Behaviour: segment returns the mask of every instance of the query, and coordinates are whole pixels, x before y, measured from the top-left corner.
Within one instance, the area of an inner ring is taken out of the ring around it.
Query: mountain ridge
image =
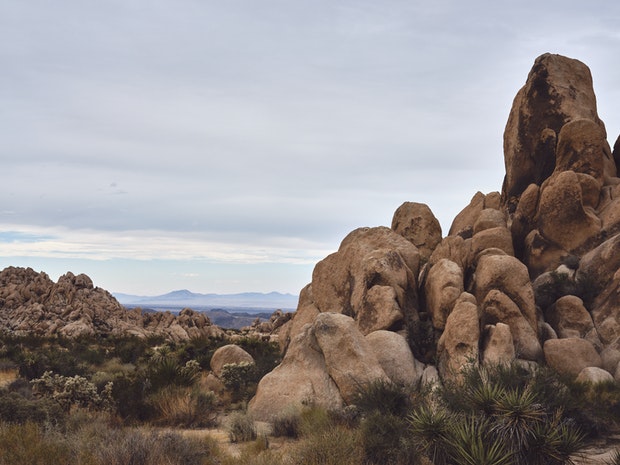
[[[281,293],[274,291],[268,293],[250,292],[227,294],[208,293],[204,294],[192,292],[186,289],[182,289],[155,296],[149,296],[120,293],[111,293],[122,305],[134,307],[140,306],[151,307],[172,306],[176,307],[231,308],[265,309],[269,308],[287,310],[294,310],[297,304],[298,296],[288,293]]]

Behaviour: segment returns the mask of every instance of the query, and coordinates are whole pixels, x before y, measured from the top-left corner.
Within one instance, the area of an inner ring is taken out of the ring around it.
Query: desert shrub
[[[256,378],[256,368],[255,364],[248,362],[239,362],[241,363],[225,364],[223,365],[220,377],[225,387],[231,391],[233,401],[246,400],[250,398],[254,394]]]
[[[418,450],[428,457],[429,457],[433,464],[440,465],[447,463],[448,458],[446,446],[448,438],[448,431],[450,424],[453,420],[453,415],[446,409],[442,406],[433,406],[425,402],[416,407],[408,417],[409,430],[416,442]]]
[[[433,363],[436,355],[436,345],[435,332],[430,317],[426,319],[409,319],[407,322],[407,332],[409,345],[415,358],[425,363]]]
[[[53,432],[46,431],[42,426],[34,423],[16,424],[6,424],[0,424],[0,463],[9,465],[20,464],[55,465],[62,463],[72,463],[71,448],[67,441]]]
[[[87,366],[78,359],[75,354],[64,348],[50,345],[46,347],[24,350],[20,355],[17,362],[20,376],[24,377],[29,380],[40,378],[47,370],[64,376],[82,376],[86,375],[88,371]]]
[[[368,464],[381,464],[388,463],[396,465],[401,464],[415,464],[417,456],[413,440],[407,429],[407,425],[404,418],[376,410],[364,419],[360,426],[360,444],[363,451],[364,461]]]
[[[418,440],[422,450],[438,465],[450,463],[466,464],[557,465],[569,463],[570,456],[584,446],[584,435],[574,419],[561,409],[558,399],[563,402],[572,398],[566,385],[547,371],[531,374],[515,366],[480,367],[473,365],[463,368],[462,383],[445,383],[440,393],[440,404],[435,406],[423,405],[417,408],[408,419],[412,433]]]
[[[138,373],[131,374],[122,374],[115,377],[112,386],[112,397],[115,411],[119,414],[121,418],[128,422],[139,421],[147,421],[153,417],[154,413],[153,406],[148,403],[149,384],[148,379]]]
[[[49,372],[45,372],[42,377],[32,381],[33,389],[34,394],[40,397],[45,397],[56,401],[65,411],[69,411],[73,406],[77,407],[91,409],[104,409],[112,407],[112,383],[108,383],[102,391],[98,392],[96,386],[85,378],[80,376],[67,377]]]
[[[253,382],[257,382],[266,374],[272,371],[281,361],[281,353],[278,343],[270,341],[265,341],[259,338],[251,337],[243,337],[234,343],[238,345],[251,355],[255,362],[255,368]]]
[[[358,465],[363,463],[363,451],[360,441],[358,432],[356,430],[347,428],[340,426],[333,426],[328,428],[319,430],[308,436],[304,441],[300,441],[291,451],[291,463],[295,465]]]
[[[354,399],[354,403],[362,413],[369,413],[378,412],[382,414],[405,417],[411,407],[411,389],[384,379],[378,379],[359,387]]]
[[[304,406],[300,413],[300,432],[302,437],[308,437],[314,434],[318,431],[328,430],[334,428],[336,424],[334,417],[328,410],[320,406],[314,404],[311,404]]]
[[[4,422],[19,424],[32,423],[56,423],[64,421],[65,416],[64,412],[58,403],[49,399],[32,399],[26,398],[16,392],[4,391],[0,391],[0,420]]]
[[[205,427],[214,426],[216,422],[215,401],[216,401],[215,394],[210,391],[203,391],[197,388],[180,387],[170,386],[160,390],[151,396],[148,401],[152,406],[157,415],[155,420],[158,424],[172,426],[197,427]]]
[[[487,418],[475,416],[459,417],[457,421],[450,422],[447,440],[448,452],[453,462],[462,465],[508,465],[512,463],[512,452],[506,443],[492,433],[492,426]]]
[[[235,412],[230,417],[228,426],[229,438],[232,443],[243,442],[254,441],[257,437],[257,431],[253,419],[248,414],[241,412]]]
[[[147,340],[134,336],[115,338],[110,348],[110,356],[119,358],[124,363],[130,363],[136,365],[145,356],[151,345],[163,341],[159,340]]]
[[[272,435],[275,437],[282,437],[295,438],[299,437],[301,430],[301,417],[299,412],[295,410],[290,410],[292,411],[285,412],[273,419],[272,426]]]

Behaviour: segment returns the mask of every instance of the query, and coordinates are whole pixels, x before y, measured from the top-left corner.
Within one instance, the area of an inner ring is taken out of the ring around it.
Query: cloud
[[[537,55],[549,51],[576,57],[592,67],[600,112],[612,139],[620,130],[620,115],[615,107],[620,70],[614,65],[620,40],[616,27],[620,6],[526,1],[508,5],[482,0],[465,3],[450,0],[422,3],[394,0],[379,3],[363,0],[281,2],[277,0],[228,2],[181,0],[88,3],[70,0],[52,4],[35,0],[0,4],[0,97],[4,105],[0,120],[2,182],[0,186],[0,231],[16,231],[0,239],[0,254],[100,260],[131,259],[211,260],[221,263],[310,263],[333,251],[348,232],[360,226],[390,225],[393,211],[405,200],[429,203],[446,233],[452,219],[477,191],[500,190],[503,176],[502,133],[513,98]]]

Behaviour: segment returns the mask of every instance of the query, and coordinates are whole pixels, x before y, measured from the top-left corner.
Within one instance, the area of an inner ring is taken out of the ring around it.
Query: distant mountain
[[[280,309],[285,310],[293,310],[297,307],[298,296],[290,294],[284,294],[276,292],[264,293],[212,294],[206,294],[194,293],[188,290],[176,290],[169,293],[157,296],[141,296],[119,293],[112,293],[122,305],[129,307],[141,307],[159,309],[169,307],[173,309],[187,307],[198,310],[226,308],[227,309],[272,310]]]

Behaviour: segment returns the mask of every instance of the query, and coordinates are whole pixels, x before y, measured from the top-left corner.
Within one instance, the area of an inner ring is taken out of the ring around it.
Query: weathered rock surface
[[[427,310],[430,313],[433,325],[437,329],[444,329],[446,320],[458,298],[464,290],[464,282],[463,271],[459,265],[446,258],[439,260],[430,270],[426,278],[425,291]]]
[[[239,364],[243,363],[254,364],[255,362],[252,356],[242,348],[237,345],[232,344],[228,344],[217,349],[213,354],[210,363],[210,367],[215,376],[221,379],[222,372],[225,365],[230,364]]]
[[[502,364],[508,364],[514,361],[516,353],[511,330],[509,326],[503,323],[498,323],[494,325],[486,325],[482,339],[483,343],[482,358],[483,364],[491,366]]]
[[[330,255],[316,265],[312,277],[312,289],[313,303],[320,312],[335,312],[350,316],[356,320],[360,329],[364,334],[383,329],[402,329],[407,319],[417,318],[417,279],[420,257],[418,250],[410,241],[386,227],[356,229],[341,242],[338,252]]]
[[[480,328],[478,308],[472,295],[464,292],[459,298],[447,319],[445,329],[438,342],[437,352],[438,358],[438,371],[443,379],[460,380],[460,369],[466,364],[477,361],[479,356],[479,348]]]
[[[422,376],[424,369],[424,364],[416,360],[413,355],[405,338],[399,334],[391,331],[380,330],[371,333],[366,336],[366,340],[379,363],[390,380],[395,383],[405,386],[416,386],[419,382]]]
[[[442,233],[440,223],[426,204],[411,202],[404,202],[395,212],[392,220],[391,229],[401,235],[414,244],[419,251],[422,260],[427,261],[435,248],[442,238]]]
[[[603,369],[596,367],[587,367],[580,371],[576,379],[577,382],[594,384],[605,383],[614,381],[614,377],[608,372]]]
[[[127,310],[108,292],[93,285],[92,280],[84,274],[76,275],[70,272],[60,277],[56,284],[43,272],[39,273],[29,268],[8,267],[0,272],[0,327],[18,334],[30,334],[44,336],[59,334],[68,337],[75,337],[89,335],[135,335],[141,337],[160,335],[175,341],[187,340],[193,337],[221,337],[225,333],[219,328],[212,325],[206,316],[188,309],[183,309],[177,317],[168,312],[158,313],[142,313],[139,309]]]
[[[260,381],[256,395],[249,404],[249,411],[255,419],[268,421],[287,408],[300,408],[304,402],[312,401],[327,408],[335,408],[353,401],[360,387],[378,379],[389,380],[369,343],[360,331],[355,321],[348,316],[336,313],[326,312],[317,316],[312,324],[304,326],[303,331],[293,338],[282,363]]]
[[[515,97],[504,134],[504,152],[506,172],[502,194],[503,205],[516,205],[522,192],[531,184],[541,185],[555,170],[558,135],[565,124],[575,120],[589,120],[605,132],[604,127],[598,116],[590,69],[580,61],[552,54],[545,54],[537,58],[524,86]]]
[[[547,340],[544,344],[544,353],[547,364],[552,368],[558,372],[576,377],[584,368],[591,367],[601,368],[602,361],[600,356],[594,347],[593,344],[583,339],[575,338],[567,338],[563,339],[555,339]]]

